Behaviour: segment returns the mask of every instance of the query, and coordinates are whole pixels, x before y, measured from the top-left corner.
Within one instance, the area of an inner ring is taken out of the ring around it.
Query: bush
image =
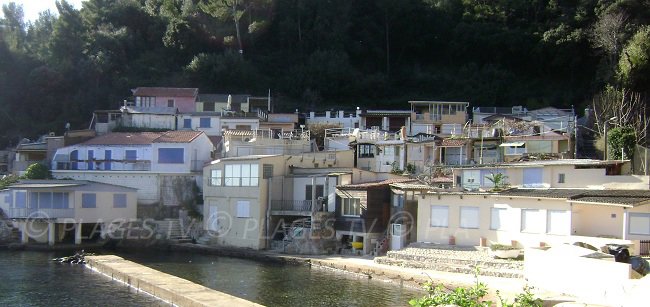
[[[516,247],[511,245],[496,244],[492,244],[489,248],[493,251],[502,250],[513,250],[520,249]]]
[[[44,164],[38,163],[34,163],[29,166],[26,170],[24,177],[27,179],[47,179],[51,178],[49,169]]]

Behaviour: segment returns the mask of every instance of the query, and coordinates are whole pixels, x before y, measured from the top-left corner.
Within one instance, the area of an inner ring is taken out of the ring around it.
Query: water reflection
[[[159,253],[127,253],[120,256],[146,265],[164,272],[184,278],[208,287],[269,306],[405,306],[410,298],[423,295],[416,290],[402,287],[349,274],[344,274],[322,269],[311,269],[305,266],[288,265],[258,262],[249,260],[207,255],[195,255],[184,253],[171,253],[163,255]]]

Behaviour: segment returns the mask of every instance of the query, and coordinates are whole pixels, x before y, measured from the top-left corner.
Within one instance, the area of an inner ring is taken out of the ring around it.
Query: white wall
[[[86,180],[129,187],[137,189],[137,198],[138,204],[148,205],[160,202],[160,190],[159,175],[146,172],[131,172],[109,171],[52,171],[53,178],[60,179],[68,178],[76,180]]]

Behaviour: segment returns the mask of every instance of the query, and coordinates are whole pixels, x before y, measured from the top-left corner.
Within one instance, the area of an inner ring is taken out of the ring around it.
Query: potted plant
[[[511,245],[496,244],[492,244],[490,247],[491,254],[496,258],[505,259],[513,259],[519,257],[521,249]]]

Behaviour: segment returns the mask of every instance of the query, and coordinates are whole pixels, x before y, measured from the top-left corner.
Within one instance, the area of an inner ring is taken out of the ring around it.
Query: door
[[[209,215],[207,221],[208,221],[207,230],[216,232],[217,230],[218,232],[218,206],[215,204],[211,204],[209,207]]]
[[[391,224],[391,250],[398,250],[402,249],[405,243],[405,238],[403,228],[403,224]]]
[[[104,161],[105,166],[105,170],[111,170],[112,168],[111,159],[112,161],[112,154],[111,150],[105,150],[105,159],[104,157],[105,163]]]

